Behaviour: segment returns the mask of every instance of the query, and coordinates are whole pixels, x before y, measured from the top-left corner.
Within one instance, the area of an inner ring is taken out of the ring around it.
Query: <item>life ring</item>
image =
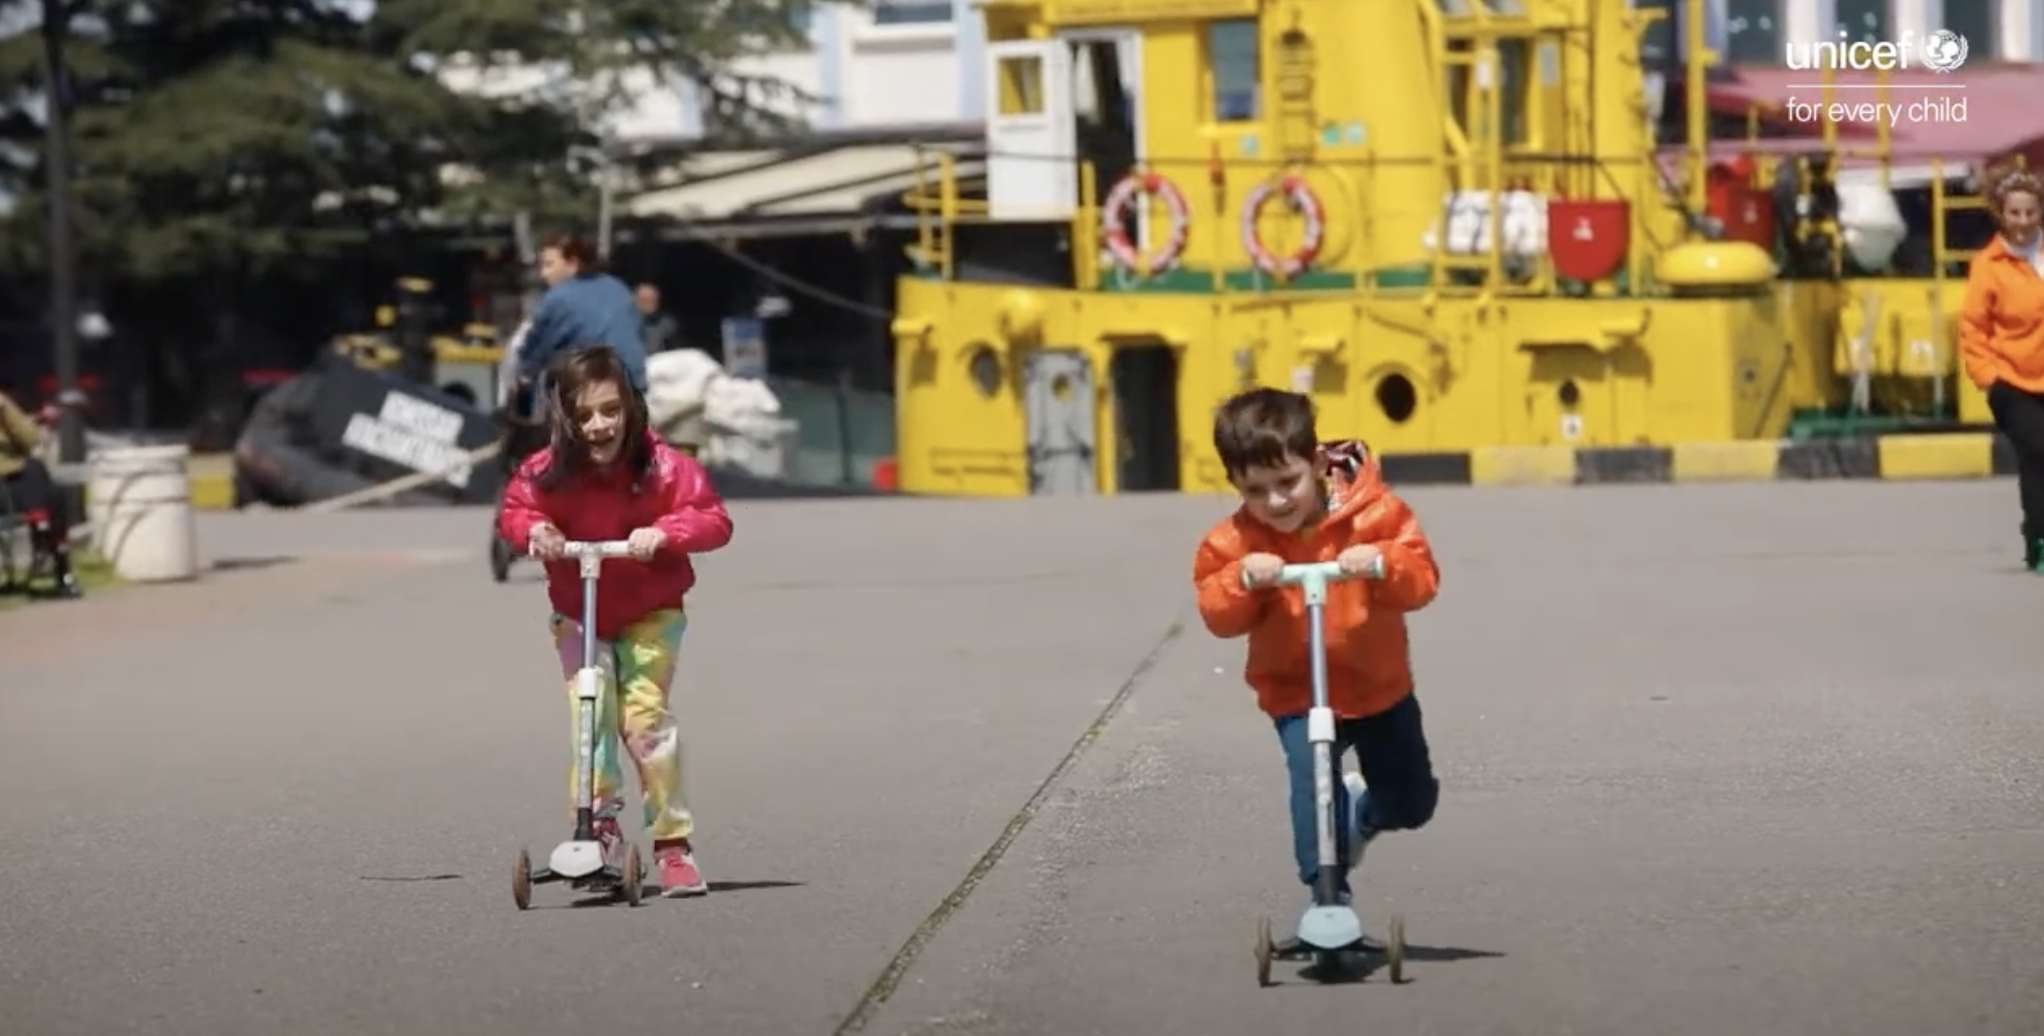
[[[1295,277],[1311,267],[1324,243],[1326,223],[1324,206],[1302,176],[1293,172],[1275,180],[1265,180],[1252,189],[1244,201],[1241,217],[1241,231],[1244,246],[1256,266],[1266,273],[1287,278]],[[1265,205],[1281,194],[1304,219],[1304,234],[1298,246],[1288,254],[1280,256],[1271,251],[1262,240],[1258,227],[1258,218]]]
[[[1116,184],[1102,207],[1102,230],[1105,243],[1118,266],[1145,276],[1154,276],[1174,269],[1185,250],[1189,234],[1190,208],[1185,196],[1168,178],[1156,173],[1131,173]],[[1141,212],[1137,207],[1149,196],[1161,200],[1169,213],[1170,234],[1161,247],[1146,253],[1137,247],[1126,229],[1126,217]]]

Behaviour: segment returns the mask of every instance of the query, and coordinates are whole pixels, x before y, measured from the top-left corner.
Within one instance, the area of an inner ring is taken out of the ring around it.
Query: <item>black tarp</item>
[[[243,501],[289,507],[337,498],[417,473],[493,442],[505,431],[498,419],[436,389],[364,368],[336,354],[324,356],[305,372],[271,390],[255,405],[236,447],[238,494]],[[390,505],[419,506],[495,503],[510,469],[507,459],[495,457],[470,465],[459,485],[440,480],[372,502]],[[726,499],[824,498],[880,495],[869,488],[807,485],[762,478],[732,469],[711,467],[712,480]],[[542,445],[529,430],[514,438],[514,452],[527,452]]]
[[[362,367],[337,354],[328,354],[303,373],[271,391],[256,405],[237,445],[237,465],[246,495],[285,507],[329,499],[417,473],[454,467],[453,474],[391,497],[387,502],[400,505],[493,503],[504,480],[504,468],[496,458],[458,465],[462,457],[498,439],[501,429],[494,417],[434,388]]]

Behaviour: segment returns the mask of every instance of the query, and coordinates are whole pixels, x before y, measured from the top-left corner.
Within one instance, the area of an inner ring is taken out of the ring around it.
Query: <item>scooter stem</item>
[[[582,630],[582,665],[576,675],[578,739],[578,763],[576,775],[576,841],[594,841],[593,822],[596,741],[599,735],[595,726],[603,667],[598,655],[597,618],[597,588],[603,560],[630,556],[630,545],[626,540],[595,542],[570,542],[564,545],[563,554],[576,560],[583,585]]]
[[[582,666],[577,674],[578,756],[578,782],[575,838],[579,841],[593,841],[595,837],[593,829],[596,729],[596,695],[600,693],[601,665],[597,655],[598,638],[596,634],[597,588],[601,557],[584,555],[580,565],[583,584],[582,645]]]
[[[1329,700],[1322,604],[1317,595],[1308,595],[1307,602],[1312,683],[1312,703],[1308,725],[1313,755],[1314,803],[1320,818],[1316,825],[1317,863],[1315,898],[1319,905],[1334,905],[1337,901],[1341,869],[1339,859],[1337,802],[1334,785],[1334,721]]]

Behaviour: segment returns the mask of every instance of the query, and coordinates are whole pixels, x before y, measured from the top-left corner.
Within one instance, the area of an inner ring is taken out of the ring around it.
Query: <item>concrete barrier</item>
[[[1382,455],[1387,479],[1395,484],[1505,486],[1855,479],[1878,480],[1972,479],[2013,475],[2016,458],[2005,439],[1988,431],[1771,441],[1710,442],[1659,446],[1580,448],[1561,446],[1497,447],[1455,452]]]

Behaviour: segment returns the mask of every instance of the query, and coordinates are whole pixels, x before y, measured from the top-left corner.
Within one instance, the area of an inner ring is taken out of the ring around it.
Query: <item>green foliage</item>
[[[72,81],[73,210],[81,259],[105,274],[151,279],[261,270],[444,222],[504,218],[523,210],[542,222],[594,213],[591,171],[598,158],[600,120],[630,100],[626,87],[674,89],[686,78],[706,92],[718,130],[733,138],[790,129],[767,108],[795,96],[785,85],[750,81],[731,70],[737,59],[800,43],[792,23],[810,0],[385,0],[372,6],[356,0],[72,0],[66,51]],[[1,1],[0,94],[0,187],[16,204],[0,225],[0,267],[27,268],[41,263],[45,228],[42,53],[34,0]]]

